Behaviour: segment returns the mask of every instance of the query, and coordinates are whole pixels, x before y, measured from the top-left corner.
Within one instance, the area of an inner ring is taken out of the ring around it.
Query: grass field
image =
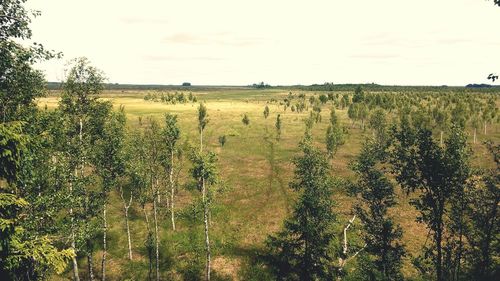
[[[218,279],[225,280],[248,280],[252,274],[255,280],[260,280],[266,271],[255,261],[267,236],[280,228],[293,206],[295,195],[287,186],[293,175],[293,167],[291,160],[298,152],[298,145],[305,128],[303,120],[309,115],[308,111],[299,114],[288,109],[285,113],[278,103],[268,104],[271,114],[266,120],[263,115],[264,107],[271,98],[283,99],[290,91],[269,89],[262,90],[226,89],[194,93],[199,101],[205,101],[208,109],[209,119],[204,138],[207,149],[215,151],[218,155],[221,176],[229,189],[218,198],[218,204],[213,212],[211,237],[214,245],[213,269]],[[190,279],[190,272],[194,260],[203,266],[203,258],[194,255],[203,251],[202,240],[203,233],[201,220],[193,222],[189,215],[189,207],[195,195],[191,191],[181,188],[178,194],[179,223],[177,232],[172,232],[167,213],[161,218],[161,266],[165,280]],[[134,205],[131,215],[132,240],[134,245],[134,259],[131,263],[126,259],[127,253],[125,225],[121,202],[117,192],[112,192],[109,213],[110,227],[108,245],[109,253],[108,278],[115,280],[144,280],[147,276],[147,255],[144,245],[146,229],[142,213],[138,205]],[[135,91],[106,91],[101,98],[112,101],[115,107],[124,106],[128,121],[128,127],[132,130],[137,126],[139,117],[151,117],[160,120],[166,112],[178,115],[183,139],[194,144],[198,143],[197,124],[197,104],[190,103],[173,105],[143,100],[145,92]],[[357,154],[366,138],[371,136],[370,130],[362,131],[357,125],[353,127],[347,116],[347,110],[335,110],[343,125],[350,129],[345,143],[339,150],[332,161],[332,175],[348,179],[353,175],[348,166]],[[415,223],[416,211],[408,203],[408,197],[398,190],[399,205],[391,212],[404,229],[404,241],[410,253],[417,253],[425,241],[427,232],[423,226]],[[340,226],[350,218],[352,200],[340,186],[335,195]],[[472,145],[475,152],[474,162],[479,165],[486,165],[484,158],[485,149],[480,143],[485,139],[500,140],[500,134],[497,126],[489,129],[489,135],[478,134],[478,144]],[[315,124],[312,132],[317,146],[323,148],[329,113],[328,105],[322,108],[323,122]],[[57,94],[39,100],[39,106],[53,108],[57,106]],[[282,115],[283,127],[280,141],[275,140],[275,122],[277,113]],[[190,166],[189,160],[184,160],[180,183],[187,183],[192,180],[187,173]],[[415,274],[406,257],[405,274],[410,277]],[[219,135],[226,135],[229,139],[222,149],[218,142]],[[244,113],[250,117],[250,126],[245,126],[241,121]],[[100,251],[95,255],[96,269],[100,268]],[[85,268],[85,260],[81,258],[81,268]]]

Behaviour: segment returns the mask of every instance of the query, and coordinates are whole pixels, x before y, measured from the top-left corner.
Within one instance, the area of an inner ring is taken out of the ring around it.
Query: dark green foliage
[[[385,111],[382,109],[377,109],[370,114],[369,125],[372,129],[374,134],[375,139],[379,144],[384,145],[388,138],[388,133],[387,129],[388,129],[387,121]]]
[[[350,105],[349,95],[348,94],[344,94],[341,99],[340,104],[341,109],[345,109],[344,108]]]
[[[198,128],[200,132],[202,132],[207,124],[208,124],[209,120],[207,117],[208,115],[206,106],[202,103],[199,104],[198,113]]]
[[[218,140],[220,145],[222,146],[220,147],[224,147],[225,143],[226,143],[227,139],[226,135],[221,135],[223,136],[219,136]]]
[[[269,108],[266,104],[266,106],[263,113],[265,118],[266,120],[269,115]]]
[[[363,102],[365,98],[365,95],[361,86],[357,86],[354,93],[352,100],[353,103]]]
[[[305,140],[300,144],[303,155],[296,157],[293,162],[296,166],[294,180],[290,184],[291,188],[300,193],[291,218],[286,219],[283,230],[269,237],[266,243],[270,253],[268,262],[279,280],[333,280],[337,269],[333,266],[334,258],[331,244],[334,239],[333,225],[336,219],[332,211],[334,203],[332,199],[333,192],[332,187],[332,182],[329,175],[329,165],[324,153],[313,147],[309,140]]]
[[[118,112],[111,112],[109,117],[104,124],[102,134],[102,138],[98,139],[95,144],[96,153],[94,155],[97,169],[96,170],[97,174],[101,177],[103,185],[103,192],[108,192],[112,187],[116,186],[118,178],[125,173],[125,166],[123,152],[126,118],[122,107],[122,110]]]
[[[278,114],[277,117],[275,125],[277,134],[277,139],[278,141],[281,137],[282,123],[280,114]]]
[[[176,103],[184,104],[188,102],[193,102],[193,103],[197,101],[197,99],[191,92],[186,96],[184,92],[173,92],[175,93],[167,92],[168,93],[160,92],[149,92],[144,96],[144,100],[147,101],[160,102],[170,104],[178,104]]]
[[[164,115],[165,119],[165,126],[162,130],[162,139],[167,148],[167,154],[170,154],[169,155],[174,152],[176,144],[180,138],[180,129],[178,124],[177,115],[173,115],[169,113],[168,113]]]
[[[500,146],[487,143],[488,148],[496,164],[496,167],[483,173],[480,182],[476,182],[470,192],[470,200],[467,201],[466,211],[469,221],[469,226],[464,234],[471,245],[467,252],[467,261],[470,269],[469,276],[470,280],[495,280],[500,273],[498,263],[495,259],[500,255],[500,239],[498,236],[500,229],[500,221],[498,217],[500,200],[500,190],[499,186],[500,180]]]
[[[1,2],[0,9],[0,122],[27,120],[36,110],[35,98],[42,96],[45,92],[45,83],[42,71],[33,69],[32,64],[51,58],[57,55],[45,50],[42,45],[36,43],[31,47],[27,48],[18,43],[20,39],[30,39],[32,34],[29,25],[32,16],[40,15],[39,11],[30,12],[23,6],[26,0],[14,1],[10,0]]]
[[[323,94],[322,93],[319,97],[319,101],[323,104],[324,104],[329,100],[327,96]]]
[[[192,151],[190,155],[190,159],[194,165],[190,170],[193,178],[197,180],[198,187],[199,191],[202,191],[202,180],[204,180],[206,184],[211,185],[216,185],[219,181],[218,177],[217,162],[217,157],[215,153],[211,152],[201,154],[196,151]],[[212,191],[209,187],[208,191]],[[210,192],[206,193],[210,195]]]
[[[401,243],[402,233],[401,227],[394,222],[392,217],[388,216],[388,210],[396,205],[393,183],[391,183],[378,166],[386,153],[379,143],[375,142],[368,142],[363,147],[361,152],[352,166],[358,178],[353,188],[354,193],[358,195],[359,201],[355,206],[355,212],[363,224],[362,236],[366,246],[361,255],[368,255],[360,268],[362,280],[402,280],[403,278],[401,271],[402,259],[405,253],[404,247]]]
[[[358,118],[359,105],[357,103],[355,104],[351,104],[348,109],[347,113],[348,117],[352,120],[352,124],[354,125],[354,123]]]
[[[37,110],[35,98],[43,96],[45,92],[45,84],[43,73],[33,68],[33,64],[56,56],[51,52],[47,52],[41,44],[35,44],[28,48],[22,46],[19,39],[31,39],[31,32],[29,25],[31,16],[39,15],[39,12],[30,12],[24,8],[25,0],[12,1],[8,0],[0,3],[0,280],[47,280],[53,272],[59,274],[64,271],[68,260],[74,256],[74,251],[66,249],[57,249],[55,241],[61,237],[49,232],[58,226],[39,224],[54,214],[54,202],[58,202],[59,197],[57,193],[46,194],[46,189],[54,190],[58,186],[51,181],[53,173],[48,164],[50,159],[45,150],[47,144],[52,144],[47,136],[48,126],[41,127],[44,123],[41,113]],[[49,218],[50,223],[55,219]]]
[[[9,123],[0,123],[0,179],[4,179],[8,182],[12,182],[17,179],[18,171],[20,165],[22,152],[26,150],[27,140],[27,136],[22,133],[22,123],[18,122],[13,122]]]
[[[401,130],[395,133],[396,144],[391,160],[397,180],[407,192],[419,190],[419,197],[411,202],[421,214],[416,221],[426,224],[432,235],[432,245],[427,245],[424,251],[424,258],[430,258],[433,265],[432,275],[438,280],[448,280],[459,273],[460,269],[458,265],[463,255],[463,243],[464,227],[462,222],[464,213],[465,188],[470,177],[469,158],[470,153],[466,145],[464,133],[458,126],[454,127],[452,136],[446,141],[445,147],[440,147],[432,138],[431,132],[425,129],[415,130],[403,119]]]
[[[271,87],[269,84],[262,82],[258,83],[255,83],[251,86],[258,89],[272,88]]]
[[[250,120],[248,116],[246,115],[248,114],[244,114],[243,118],[242,119],[242,123],[246,126],[248,126],[250,124]]]
[[[327,129],[326,136],[326,146],[329,158],[333,158],[340,145],[344,144],[345,140],[344,131],[337,118],[334,107],[332,108],[330,114],[330,124]]]

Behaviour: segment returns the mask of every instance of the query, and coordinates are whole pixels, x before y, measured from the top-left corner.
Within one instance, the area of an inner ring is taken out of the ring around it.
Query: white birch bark
[[[123,204],[127,232],[128,246],[128,254],[129,260],[132,260],[133,258],[131,240],[130,230],[128,213],[130,207],[132,203],[133,198],[132,193],[130,196],[128,206],[124,197],[124,196],[122,187],[120,185],[120,194]]]
[[[170,204],[171,216],[172,228],[174,232],[176,230],[175,223],[175,219],[174,200],[174,194],[175,190],[173,177],[174,163],[173,159],[174,155],[173,150],[171,152],[171,163],[169,176],[170,184],[170,189],[171,187],[170,194],[171,198],[170,199]]]
[[[102,281],[105,281],[106,277],[106,265],[107,245],[107,215],[106,213],[107,209],[107,205],[108,204],[104,203],[103,210],[104,229],[103,230],[103,245],[102,264],[102,271],[101,273],[102,277]]]

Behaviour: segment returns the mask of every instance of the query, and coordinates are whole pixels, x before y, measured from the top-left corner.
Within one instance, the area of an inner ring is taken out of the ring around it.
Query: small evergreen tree
[[[364,145],[360,154],[352,166],[358,178],[354,186],[354,193],[359,195],[359,202],[355,206],[355,212],[363,224],[362,236],[366,246],[364,252],[367,256],[366,261],[362,263],[361,272],[364,280],[402,280],[402,275],[401,271],[402,261],[401,259],[405,252],[401,242],[402,234],[402,230],[400,226],[395,224],[393,220],[388,214],[388,210],[396,204],[394,191],[394,187],[384,174],[377,166],[383,159],[383,157],[386,153],[377,142],[369,142]]]
[[[355,90],[352,100],[353,103],[357,103],[362,102],[365,100],[365,95],[363,91],[361,86],[358,85]]]
[[[250,124],[250,120],[247,114],[244,114],[244,115],[242,119],[242,123],[246,126],[248,126]]]
[[[269,115],[269,108],[266,104],[266,106],[263,113],[265,118],[266,120]]]
[[[226,135],[221,135],[223,136],[219,136],[218,140],[220,145],[222,146],[220,147],[224,147],[225,143],[226,143],[227,139]]]
[[[300,144],[303,154],[293,159],[296,166],[294,181],[290,182],[290,187],[301,194],[294,208],[292,217],[285,221],[284,229],[274,235],[269,237],[266,243],[270,251],[269,263],[275,272],[279,280],[333,280],[336,270],[333,265],[334,259],[333,252],[330,247],[334,239],[334,235],[332,227],[336,220],[332,210],[334,203],[332,199],[333,192],[331,180],[329,174],[329,164],[324,154],[312,146],[310,139],[305,139]]]
[[[277,140],[280,140],[282,127],[282,123],[280,114],[278,114],[277,117],[275,125],[277,133]]]

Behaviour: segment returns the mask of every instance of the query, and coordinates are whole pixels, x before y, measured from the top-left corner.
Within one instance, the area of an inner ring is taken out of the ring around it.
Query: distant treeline
[[[210,86],[206,85],[192,86],[170,85],[148,84],[126,84],[108,83],[104,85],[104,89],[109,90],[174,90],[181,91],[185,90],[194,91],[202,91],[222,89],[232,88],[239,89],[282,89],[293,90],[316,91],[354,91],[358,86],[362,86],[365,91],[391,92],[404,91],[428,91],[437,92],[441,91],[468,92],[474,91],[489,92],[500,92],[500,86],[485,84],[469,84],[463,87],[455,86],[408,86],[386,85],[381,85],[372,83],[366,84],[339,84],[327,83],[323,84],[301,85],[279,86],[272,86],[268,84],[255,84],[247,86]],[[61,89],[61,82],[48,82],[48,90],[57,90]]]
[[[472,87],[474,91],[478,90],[488,92],[495,92],[500,91],[500,86],[496,86],[485,84],[469,84],[465,87],[455,86],[449,86],[445,85],[439,86],[410,86],[388,85],[381,85],[372,83],[364,84],[340,84],[327,83],[323,84],[315,84],[307,86],[300,85],[290,86],[281,86],[278,88],[296,89],[310,91],[354,91],[358,86],[362,86],[364,90],[369,91],[385,92],[410,91],[433,91],[431,92],[440,91],[464,91],[469,92]]]

